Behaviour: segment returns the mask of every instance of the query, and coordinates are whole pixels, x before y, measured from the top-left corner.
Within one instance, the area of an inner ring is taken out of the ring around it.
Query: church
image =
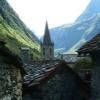
[[[54,58],[54,44],[51,39],[50,34],[49,28],[48,27],[48,23],[46,21],[45,31],[44,35],[43,40],[41,43],[41,53],[42,59],[49,60],[53,60]]]

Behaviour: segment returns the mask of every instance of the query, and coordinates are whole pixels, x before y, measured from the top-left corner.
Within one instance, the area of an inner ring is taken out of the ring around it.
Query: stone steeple
[[[43,40],[43,44],[48,45],[53,45],[53,42],[51,40],[50,34],[48,26],[48,22],[46,21],[45,31]]]
[[[43,42],[41,44],[41,54],[42,58],[46,60],[53,59],[54,59],[54,44],[51,40],[50,34],[47,21],[46,22],[45,31],[43,39]]]

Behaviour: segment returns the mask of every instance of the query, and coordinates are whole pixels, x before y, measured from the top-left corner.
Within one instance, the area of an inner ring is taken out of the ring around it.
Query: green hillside
[[[20,47],[24,46],[28,46],[31,50],[32,53],[33,51],[34,57],[38,57],[39,55],[39,42],[37,38],[35,36],[24,24],[19,18],[18,16],[9,5],[5,0],[1,0],[0,3],[0,40],[4,40],[7,44],[6,45],[12,52],[20,56]]]

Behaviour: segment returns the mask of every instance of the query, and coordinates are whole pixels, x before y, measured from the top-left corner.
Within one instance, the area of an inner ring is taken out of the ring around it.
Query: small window
[[[52,55],[52,48],[50,48],[50,55]]]
[[[43,55],[45,55],[45,48],[43,48]]]

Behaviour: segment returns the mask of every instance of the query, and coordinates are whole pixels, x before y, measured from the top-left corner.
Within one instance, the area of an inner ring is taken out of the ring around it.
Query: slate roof
[[[100,34],[97,34],[97,35],[84,45],[76,52],[80,53],[90,53],[91,52],[100,50]]]
[[[83,88],[87,90],[85,91],[89,91],[89,89],[86,83],[79,77],[77,73],[76,73],[68,66],[66,62],[62,61],[56,61],[52,62],[48,62],[47,64],[42,62],[34,62],[33,65],[24,67],[26,69],[27,73],[27,74],[24,78],[24,86],[30,87],[39,86],[41,84],[43,84],[53,77],[54,77],[55,74],[59,72],[59,68],[60,69],[66,70],[62,68],[64,67],[62,66],[66,66],[66,68],[68,71],[69,72],[70,72],[72,76],[76,79],[78,79],[78,81],[80,81],[82,88],[85,87]]]
[[[48,78],[48,76],[52,74],[54,72],[55,72],[58,67],[59,61],[45,63],[41,62],[36,61],[38,62],[33,62],[33,65],[28,66],[30,65],[24,67],[27,72],[27,74],[24,78],[24,84],[28,85],[28,87],[29,87],[40,84],[41,82],[47,78]]]
[[[50,34],[48,26],[48,23],[46,21],[45,31],[43,39],[43,44],[48,45],[53,45],[53,42],[51,40]]]
[[[33,65],[24,67],[28,73],[27,74],[24,78],[23,90],[24,88],[26,92],[27,91],[30,91],[32,88],[32,91],[37,88],[38,90],[38,87],[41,87],[46,86],[44,85],[51,80],[49,79],[53,79],[51,78],[55,77],[56,74],[58,74],[62,76],[61,73],[63,74],[63,72],[66,73],[66,78],[67,76],[66,80],[68,81],[67,87],[70,87],[68,86],[70,81],[75,82],[75,88],[79,89],[80,93],[82,91],[84,93],[88,96],[90,95],[90,89],[87,83],[82,80],[78,75],[78,74],[73,71],[67,64],[66,62],[62,61],[54,61],[53,63],[53,61],[45,63],[41,62],[36,61],[38,62],[33,62]],[[67,88],[67,89],[71,89],[71,90],[67,90],[68,92],[68,93],[66,93],[67,95],[69,92],[70,91],[72,92],[70,93],[74,92],[74,90],[72,91],[72,89],[71,88]],[[71,86],[74,83],[70,83]],[[60,84],[59,82],[58,84]],[[76,85],[77,84],[79,85]]]

